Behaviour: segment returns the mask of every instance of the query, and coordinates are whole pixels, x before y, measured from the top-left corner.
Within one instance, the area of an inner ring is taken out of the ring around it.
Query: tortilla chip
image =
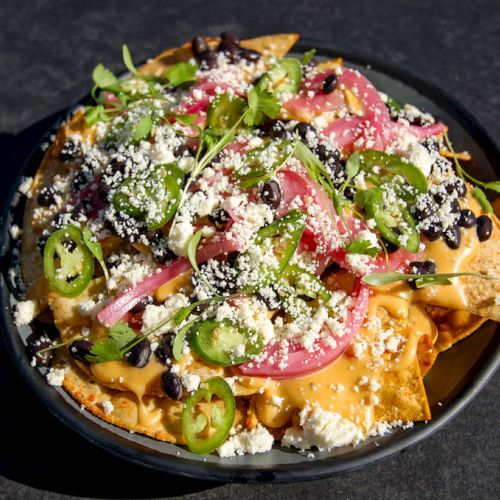
[[[479,328],[487,319],[470,313],[467,311],[453,310],[436,306],[427,306],[427,311],[435,323],[438,329],[438,337],[434,345],[437,353],[443,352],[451,347],[457,342],[465,338]]]
[[[105,284],[105,279],[101,277],[93,280],[85,291],[81,295],[72,298],[64,297],[52,291],[48,295],[48,302],[54,316],[54,322],[60,333],[63,341],[70,339],[76,336],[80,336],[82,328],[89,328],[93,325],[90,316],[84,316],[78,311],[78,306],[86,301],[96,299],[99,293],[103,291]]]
[[[490,280],[474,277],[467,276],[459,278],[463,284],[466,297],[468,303],[467,310],[484,318],[500,321],[500,305],[497,298],[500,297],[500,279]],[[486,241],[481,243],[477,252],[465,267],[464,271],[469,272],[488,274],[493,276],[500,277],[500,221],[493,215],[493,231],[491,237]]]
[[[431,415],[419,366],[419,362],[416,358],[411,366],[407,370],[386,372],[383,373],[380,382],[380,388],[377,394],[380,400],[378,405],[375,408],[375,420],[391,422],[399,420],[404,421],[412,421],[429,420]]]

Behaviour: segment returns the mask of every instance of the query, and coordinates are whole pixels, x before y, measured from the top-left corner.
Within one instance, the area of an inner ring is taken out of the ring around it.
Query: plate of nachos
[[[499,356],[495,331],[500,312],[499,226],[491,199],[500,189],[492,164],[499,156],[495,145],[467,113],[437,89],[399,70],[317,44],[298,44],[294,33],[242,40],[227,31],[218,38],[198,37],[137,67],[127,45],[121,51],[127,73],[117,76],[100,63],[94,69],[91,95],[55,125],[23,171],[4,216],[4,249],[10,261],[4,273],[4,330],[11,353],[29,382],[57,415],[98,444],[138,462],[172,472],[216,479],[302,479],[351,470],[404,449],[433,431],[473,397],[497,367]]]

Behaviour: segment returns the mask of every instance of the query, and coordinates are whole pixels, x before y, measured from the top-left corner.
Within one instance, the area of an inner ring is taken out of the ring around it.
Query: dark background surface
[[[448,91],[466,106],[496,138],[500,137],[499,109],[500,45],[500,1],[325,1],[235,2],[187,0],[183,2],[92,1],[2,1],[0,5],[0,143],[2,163],[0,187],[2,200],[21,163],[51,122],[53,114],[78,100],[89,90],[91,69],[100,61],[117,71],[121,70],[120,44],[127,42],[137,62],[191,38],[195,34],[217,35],[221,30],[234,30],[244,37],[283,31],[299,31],[304,37],[321,39],[405,66]],[[106,498],[147,498],[190,494],[198,498],[335,498],[492,498],[500,496],[498,419],[500,407],[500,377],[498,373],[473,403],[444,430],[404,454],[356,473],[319,481],[285,485],[219,485],[157,473],[124,462],[93,446],[57,421],[27,390],[0,344],[0,498],[56,498],[65,495]]]

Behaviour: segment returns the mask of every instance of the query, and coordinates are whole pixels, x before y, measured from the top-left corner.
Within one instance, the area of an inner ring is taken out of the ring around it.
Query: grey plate
[[[276,447],[272,452],[260,455],[222,459],[214,455],[203,457],[192,454],[183,448],[128,432],[106,423],[85,412],[63,391],[48,386],[41,372],[31,367],[24,352],[24,340],[30,332],[29,328],[18,329],[13,322],[11,308],[16,292],[11,282],[8,271],[15,256],[15,244],[10,241],[8,229],[15,220],[19,225],[22,220],[23,201],[12,207],[22,175],[34,175],[44,153],[37,147],[21,171],[5,204],[1,235],[2,275],[0,286],[2,304],[1,325],[7,348],[20,373],[44,404],[63,422],[94,443],[119,456],[136,463],[162,471],[208,480],[250,482],[282,482],[315,479],[355,470],[397,454],[431,435],[448,422],[474,398],[496,370],[500,362],[500,340],[495,333],[497,326],[494,322],[486,322],[481,329],[440,356],[425,380],[433,417],[432,422],[416,424],[413,428],[405,430],[399,429],[385,436],[365,441],[355,448],[345,447],[311,455]],[[449,126],[451,139],[458,149],[467,149],[475,157],[472,173],[483,179],[492,180],[496,178],[494,166],[500,157],[498,146],[477,121],[457,102],[441,90],[403,69],[318,41],[305,41],[297,45],[297,52],[302,52],[314,47],[324,56],[342,56],[348,65],[360,70],[380,89],[399,101],[412,103],[437,116]],[[67,115],[62,115],[41,141],[46,141]]]

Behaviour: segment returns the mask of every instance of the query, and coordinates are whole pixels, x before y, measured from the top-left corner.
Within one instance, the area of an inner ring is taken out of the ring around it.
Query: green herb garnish
[[[106,281],[110,280],[109,279],[109,275],[103,253],[101,244],[96,239],[88,227],[85,227],[82,232],[84,242],[87,247],[94,256],[98,261],[101,266],[105,276]]]
[[[85,357],[89,362],[96,363],[123,359],[124,351],[130,343],[134,341],[137,337],[136,333],[125,321],[120,321],[109,330],[109,338],[103,341],[94,343],[90,349],[90,353]]]
[[[431,274],[427,275],[417,274],[407,274],[395,272],[384,272],[382,273],[374,273],[366,275],[360,280],[364,283],[373,286],[381,286],[400,281],[416,280],[415,281],[417,288],[421,288],[436,285],[451,285],[452,283],[447,279],[462,276],[470,276],[488,279],[498,279],[496,276],[489,275],[478,273],[461,272],[457,273]]]
[[[168,68],[166,72],[166,76],[170,84],[175,87],[178,87],[184,84],[194,82],[196,73],[198,69],[198,66],[194,64],[181,62],[172,66]]]
[[[478,186],[474,187],[472,191],[472,195],[479,203],[480,204],[482,209],[487,213],[492,214],[493,212],[493,208],[491,204],[487,198],[485,194]]]

